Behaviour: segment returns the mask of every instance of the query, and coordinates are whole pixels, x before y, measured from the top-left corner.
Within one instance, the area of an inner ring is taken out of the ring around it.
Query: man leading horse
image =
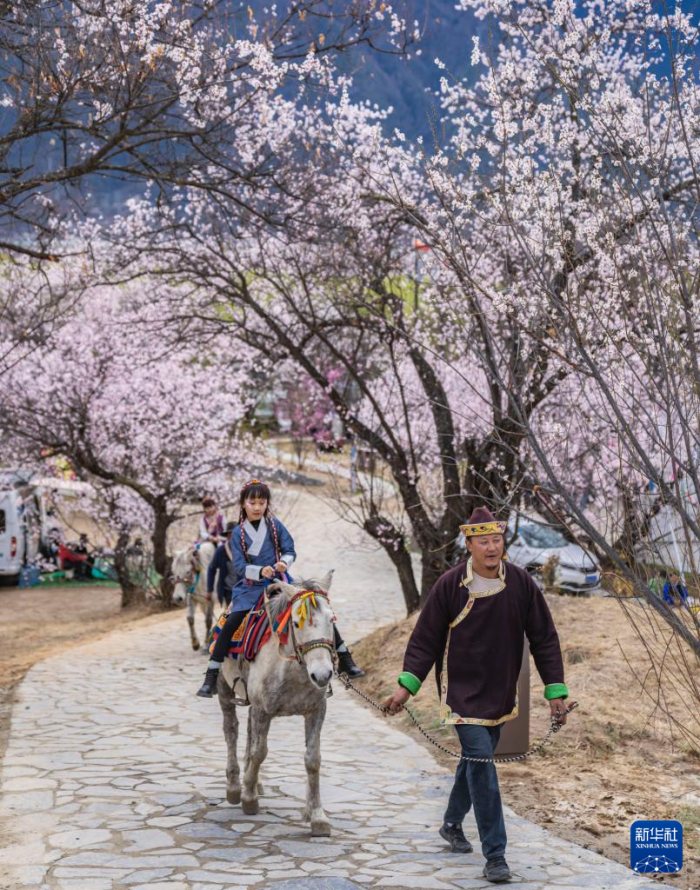
[[[461,529],[467,540],[468,559],[440,577],[430,592],[407,646],[402,673],[398,677],[399,688],[384,704],[390,714],[396,714],[420,688],[434,663],[437,667],[442,722],[455,725],[464,758],[486,758],[491,761],[481,763],[463,759],[459,763],[440,833],[455,853],[471,853],[473,848],[463,833],[462,822],[472,805],[485,860],[484,877],[492,883],[506,882],[512,877],[505,856],[507,838],[496,769],[492,759],[504,723],[518,716],[517,685],[526,634],[554,720],[565,724],[567,691],[559,638],[543,594],[526,571],[505,561],[505,523],[496,520],[487,507],[479,507]]]

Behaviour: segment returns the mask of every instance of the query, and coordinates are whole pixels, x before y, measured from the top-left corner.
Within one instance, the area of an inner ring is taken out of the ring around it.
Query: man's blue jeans
[[[444,817],[445,822],[460,824],[473,805],[475,817],[484,856],[488,860],[504,858],[507,840],[496,767],[493,763],[477,763],[461,760],[456,771],[455,780]],[[501,725],[491,727],[468,724],[455,725],[464,755],[476,757],[492,757],[500,736]]]

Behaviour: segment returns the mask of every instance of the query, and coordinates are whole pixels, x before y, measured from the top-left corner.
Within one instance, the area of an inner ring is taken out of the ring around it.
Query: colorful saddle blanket
[[[237,658],[242,655],[245,660],[252,661],[271,635],[269,620],[264,605],[264,598],[262,595],[257,602],[254,609],[250,611],[234,634],[228,653],[230,657]],[[212,655],[217,639],[226,621],[227,614],[223,612],[217,623],[212,630],[212,641],[208,649]]]

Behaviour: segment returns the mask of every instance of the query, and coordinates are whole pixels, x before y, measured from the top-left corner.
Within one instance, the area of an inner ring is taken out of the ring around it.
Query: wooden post
[[[519,713],[516,718],[504,723],[499,742],[495,753],[499,755],[514,754],[522,754],[528,750],[530,742],[530,670],[529,647],[526,639],[525,641],[522,664],[517,687]]]

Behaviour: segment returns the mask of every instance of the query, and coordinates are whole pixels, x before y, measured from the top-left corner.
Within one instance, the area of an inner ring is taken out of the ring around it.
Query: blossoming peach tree
[[[390,475],[396,498],[366,498],[362,520],[397,566],[409,611],[448,563],[457,527],[474,504],[485,501],[503,511],[516,507],[537,483],[546,483],[605,555],[626,559],[590,521],[593,494],[609,504],[633,486],[689,452],[685,443],[669,452],[659,432],[687,441],[691,402],[679,397],[667,424],[657,422],[670,401],[645,385],[664,355],[659,319],[686,318],[677,327],[692,355],[693,257],[694,138],[681,113],[696,102],[692,78],[686,77],[694,25],[680,14],[660,19],[648,3],[463,2],[480,17],[493,17],[493,45],[474,45],[472,59],[481,73],[474,85],[444,81],[441,101],[450,141],[433,155],[411,147],[401,133],[386,141],[381,131],[382,113],[349,101],[346,85],[318,55],[284,62],[264,46],[247,47],[247,80],[238,106],[248,114],[207,156],[207,168],[165,192],[156,184],[148,201],[134,200],[113,227],[109,275],[148,273],[178,284],[178,297],[168,302],[169,333],[185,341],[222,333],[278,363],[289,360],[327,395],[348,428],[374,451]],[[669,73],[662,37],[670,27],[676,51]],[[422,576],[417,582],[409,554],[414,542],[422,556]],[[352,386],[334,386],[325,369],[339,367]],[[630,437],[630,418],[647,418],[644,433]],[[669,295],[681,292],[680,304],[669,314]],[[281,88],[293,79],[300,85],[294,96]],[[634,445],[621,460],[620,442]],[[417,260],[416,237],[426,250]],[[621,349],[620,331],[632,333]]]
[[[443,82],[443,107],[454,131],[450,144],[423,165],[433,199],[422,204],[415,225],[463,286],[464,297],[450,317],[476,319],[485,329],[481,340],[488,382],[507,393],[507,421],[522,437],[537,474],[552,496],[604,555],[695,648],[698,624],[687,628],[649,592],[635,551],[650,525],[649,502],[634,495],[650,485],[659,495],[650,508],[668,505],[676,517],[690,575],[696,574],[700,543],[697,410],[698,288],[697,198],[699,194],[697,112],[697,22],[679,9],[665,12],[650,2],[482,2],[462,0],[462,7],[492,19],[501,36],[489,46],[473,45],[472,61],[482,73],[475,86]],[[598,510],[618,499],[638,508],[632,517],[626,510],[620,535],[608,535],[590,513],[591,495],[599,493]],[[521,375],[539,376],[549,410],[532,415]],[[587,465],[585,482],[568,460],[576,451]]]
[[[204,493],[216,491],[224,500],[241,476],[256,465],[256,457],[240,427],[253,392],[246,388],[247,355],[243,346],[238,350],[236,375],[225,375],[228,345],[211,338],[206,345],[181,343],[173,347],[159,335],[165,286],[161,282],[146,294],[139,285],[91,289],[39,349],[17,362],[4,374],[0,410],[3,450],[16,461],[40,463],[49,454],[66,457],[82,479],[93,482],[124,547],[132,530],[150,535],[154,567],[163,580],[160,593],[167,599],[169,567],[167,536],[171,525],[188,512]]]
[[[302,0],[289,6],[267,9],[259,22],[251,9],[228,0],[137,0],[46,2],[0,2],[0,241],[3,284],[0,294],[0,366],[41,343],[45,328],[70,308],[93,261],[84,250],[90,227],[148,190],[154,200],[165,201],[184,188],[204,188],[249,208],[252,215],[266,211],[252,200],[257,184],[271,175],[275,138],[263,146],[258,137],[259,124],[266,122],[268,92],[285,88],[290,96],[302,89],[309,73],[324,70],[324,59],[353,46],[364,45],[383,52],[402,53],[413,37],[388,4],[339,4],[329,0]],[[85,268],[70,262],[67,269],[54,269],[61,257],[85,256]],[[35,290],[28,289],[28,276],[34,275]],[[23,287],[14,286],[15,276],[22,276]],[[210,161],[226,156],[225,166]]]
[[[131,0],[48,2],[16,0],[0,3],[0,50],[3,59],[0,87],[0,250],[43,259],[54,259],[65,247],[61,225],[71,208],[79,206],[83,213],[113,209],[133,194],[142,194],[145,182],[155,183],[163,193],[183,185],[203,184],[226,195],[229,183],[244,178],[251,186],[258,172],[246,167],[243,151],[225,172],[211,167],[208,160],[256,125],[249,104],[254,104],[263,68],[276,83],[304,75],[304,66],[361,43],[380,51],[401,52],[413,38],[389,4],[357,3],[341,5],[330,0],[308,0],[266,9],[260,22],[251,10],[229,0]]]

